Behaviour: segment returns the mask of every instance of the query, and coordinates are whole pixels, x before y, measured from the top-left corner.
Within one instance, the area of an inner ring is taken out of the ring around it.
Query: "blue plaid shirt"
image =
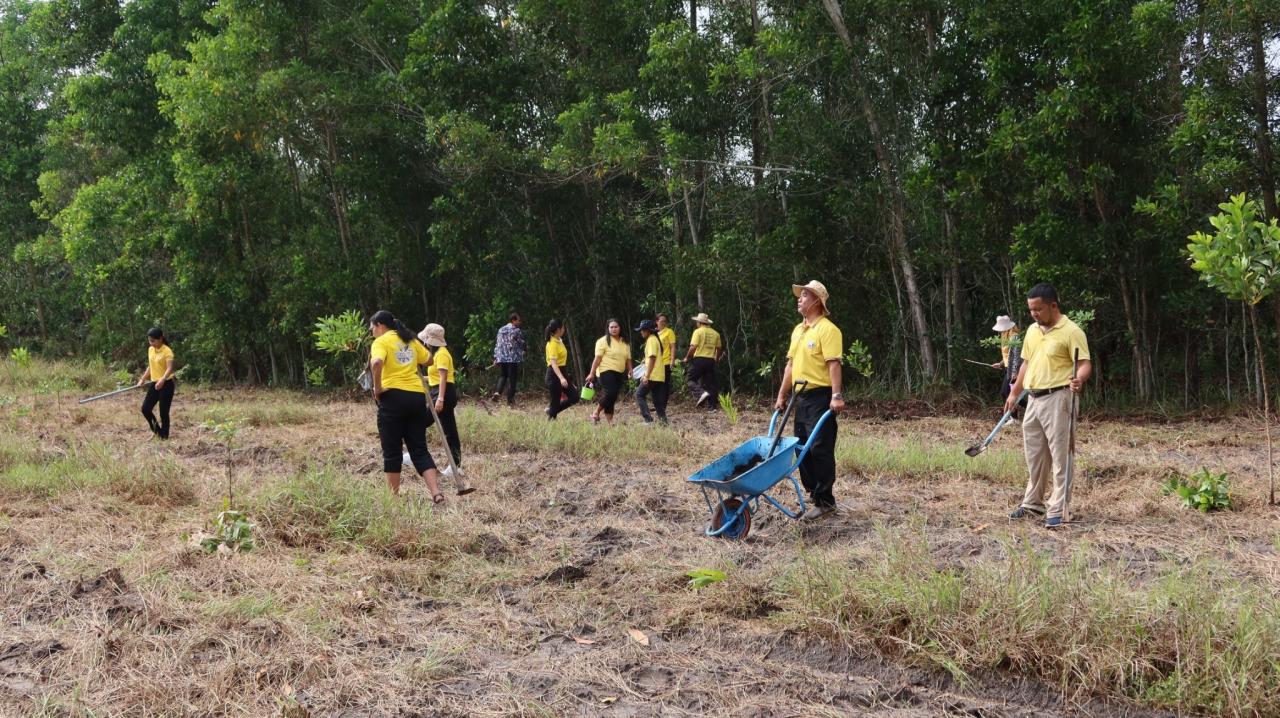
[[[521,330],[509,322],[498,331],[494,352],[495,362],[500,363],[519,363],[523,361],[526,344],[525,338]]]

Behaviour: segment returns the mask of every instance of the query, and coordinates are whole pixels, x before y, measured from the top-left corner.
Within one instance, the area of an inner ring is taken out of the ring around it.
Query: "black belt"
[[[815,395],[822,392],[832,393],[832,387],[828,386],[820,386],[818,387],[814,387],[802,389],[798,393],[802,395]]]
[[[1069,388],[1069,384],[1047,389],[1035,390],[1029,390],[1030,396],[1034,398],[1040,398],[1054,393]]]

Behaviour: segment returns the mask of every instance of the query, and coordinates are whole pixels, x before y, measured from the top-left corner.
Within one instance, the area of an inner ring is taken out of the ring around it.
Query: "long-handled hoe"
[[[457,495],[465,495],[475,491],[475,487],[471,486],[469,482],[459,467],[455,465],[447,438],[441,425],[430,394],[430,388],[424,375],[422,379],[427,393],[425,399],[440,437],[446,462],[457,486]],[[441,386],[442,393],[445,387]]]
[[[1070,519],[1071,488],[1074,470],[1075,437],[1076,433],[1076,415],[1078,403],[1078,395],[1072,388],[1071,411],[1069,419],[1069,445],[1064,486],[1063,517],[1063,523],[1068,523]],[[1074,350],[1072,373],[1072,381],[1076,380],[1076,375],[1079,358],[1079,347]]]
[[[993,441],[998,433],[1010,419],[1018,406],[1027,395],[1029,391],[1023,390],[1013,408],[1005,413],[987,437],[982,441],[977,444],[971,446],[965,450],[965,454],[970,457],[975,457],[984,451]]]

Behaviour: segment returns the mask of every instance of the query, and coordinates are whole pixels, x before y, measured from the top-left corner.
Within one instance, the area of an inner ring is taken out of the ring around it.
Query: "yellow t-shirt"
[[[373,342],[371,349],[371,360],[382,360],[381,381],[383,389],[398,389],[411,392],[424,393],[417,367],[429,363],[430,356],[425,347],[415,339],[405,344],[394,331],[388,331]]]
[[[644,354],[644,359],[646,366],[649,358],[652,357],[656,358],[655,366],[651,373],[648,375],[651,382],[665,382],[666,378],[666,366],[663,362],[663,357],[665,353],[665,349],[661,346],[661,342],[655,334],[651,334],[645,341]]]
[[[439,372],[441,368],[447,370],[446,380],[448,384],[455,384],[455,370],[454,361],[447,347],[440,347],[435,350],[433,357],[433,363],[428,372],[428,380],[430,387],[435,388],[440,384],[440,379]]]
[[[565,367],[568,359],[568,352],[560,337],[553,336],[546,342],[545,353],[548,366],[556,365],[554,366]]]
[[[676,341],[676,335],[674,330],[669,326],[658,332],[657,336],[661,341],[663,345],[663,351],[661,363],[665,365],[671,365],[674,361],[674,353]]]
[[[700,326],[693,332],[690,344],[696,346],[694,358],[708,358],[715,359],[717,355],[720,344],[720,336],[715,330],[707,326]]]
[[[1058,323],[1046,332],[1036,323],[1026,331],[1021,356],[1026,367],[1023,384],[1025,389],[1038,390],[1060,387],[1071,383],[1074,351],[1078,348],[1080,360],[1091,360],[1086,336],[1080,328],[1066,316],[1062,315]]]
[[[602,358],[597,370],[597,374],[606,371],[614,371],[625,374],[627,362],[630,356],[630,348],[628,344],[620,339],[616,339],[610,342],[607,335],[597,340],[594,355]]]
[[[802,322],[796,326],[793,332],[787,356],[792,362],[792,381],[807,380],[806,390],[831,386],[830,377],[827,367],[827,361],[840,361],[843,353],[842,342],[842,332],[824,315],[813,325],[808,327]]]
[[[167,369],[167,362],[174,359],[174,354],[171,348],[166,344],[162,344],[159,348],[148,346],[148,363],[151,381],[155,381],[164,377]]]

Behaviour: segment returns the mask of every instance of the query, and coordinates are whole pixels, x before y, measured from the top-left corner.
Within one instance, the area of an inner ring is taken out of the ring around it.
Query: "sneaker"
[[[1045,522],[1045,528],[1052,529],[1060,527],[1063,525],[1062,518],[1060,517],[1049,517]]]
[[[813,505],[800,517],[804,520],[813,520],[818,519],[833,513],[837,510],[835,506],[827,506]]]
[[[650,427],[654,426],[654,421],[650,419],[646,420],[645,419],[641,425],[642,426],[646,427]]]
[[[1039,510],[1022,506],[1020,506],[1008,515],[1010,519],[1037,518],[1043,516],[1044,512]]]
[[[452,466],[447,466],[441,473],[442,476],[447,477],[454,477],[454,471]]]
[[[697,400],[696,403],[697,406],[702,406],[711,396],[709,392],[704,391]]]
[[[494,401],[498,401],[500,398],[500,393],[496,392],[495,392],[491,394],[490,400]]]

